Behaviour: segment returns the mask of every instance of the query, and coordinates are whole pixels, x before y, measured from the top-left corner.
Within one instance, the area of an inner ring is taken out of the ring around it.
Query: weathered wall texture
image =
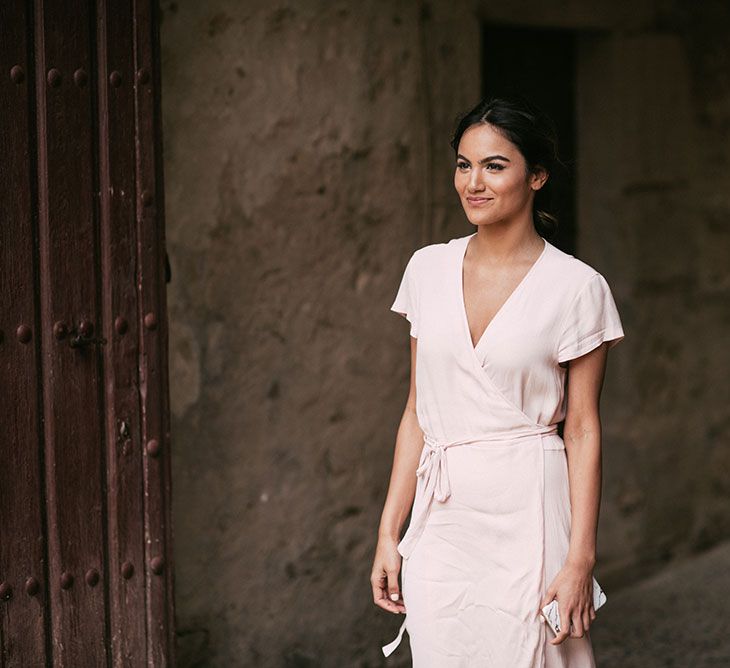
[[[611,357],[603,398],[605,475],[597,573],[607,589],[635,572],[730,535],[730,399],[727,344],[730,240],[730,197],[725,183],[730,152],[730,47],[725,37],[730,15],[722,3],[703,3],[701,14],[684,14],[668,3],[511,3],[429,2],[193,2],[163,2],[162,46],[167,235],[174,280],[169,284],[176,584],[180,666],[376,666],[384,662],[378,646],[392,637],[399,621],[373,606],[368,581],[378,522],[387,486],[395,434],[407,390],[408,342],[406,322],[388,310],[407,257],[415,247],[472,232],[451,189],[452,159],[448,141],[453,117],[480,97],[479,21],[488,20],[575,28],[580,34],[578,89],[580,168],[578,255],[605,273],[614,290],[628,336]],[[407,666],[405,648],[387,663]]]
[[[395,430],[405,399],[409,339],[402,320],[387,310],[408,254],[431,233],[422,229],[434,195],[428,183],[432,114],[424,97],[424,55],[418,8],[408,3],[335,3],[322,1],[290,4],[218,2],[163,5],[164,125],[168,238],[173,274],[170,290],[172,400],[173,404],[176,576],[181,665],[354,665],[364,647],[373,661],[394,620],[372,606],[369,574],[380,507],[384,498]],[[458,47],[447,46],[441,58],[455,60],[450,82],[438,84],[456,111],[475,99],[477,63],[456,69]],[[448,157],[448,139],[442,132],[438,142]]]
[[[726,379],[730,364],[730,349],[727,344],[730,313],[730,202],[727,186],[730,120],[730,48],[723,36],[730,26],[730,6],[707,3],[699,14],[666,8],[653,19],[627,30],[584,37],[579,78],[580,141],[582,165],[579,190],[580,254],[606,268],[628,328],[625,350],[613,357],[614,368],[609,377],[610,415],[605,456],[605,488],[599,537],[602,572],[620,577],[653,569],[663,561],[707,547],[730,534],[730,392]]]

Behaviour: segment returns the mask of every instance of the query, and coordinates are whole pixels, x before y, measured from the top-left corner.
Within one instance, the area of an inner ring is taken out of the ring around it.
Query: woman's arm
[[[398,584],[399,556],[397,549],[401,529],[413,503],[416,486],[416,478],[415,473],[423,446],[423,433],[419,425],[416,412],[416,395],[415,376],[417,339],[411,336],[411,358],[410,389],[397,434],[392,468],[387,496],[382,513],[378,533],[378,541],[371,579],[374,600],[377,605],[393,612],[404,612],[403,603],[396,604],[390,596],[395,593],[395,600],[400,600],[400,592]]]
[[[592,351],[570,362],[567,387],[567,409],[563,433],[569,470],[571,513],[571,532],[567,561],[583,563],[592,567],[595,563],[597,529],[602,482],[600,399],[607,361],[607,344],[603,343]]]
[[[405,408],[398,428],[389,487],[380,522],[379,537],[398,541],[402,526],[411,508],[415,494],[416,482],[415,473],[423,446],[423,433],[418,423],[416,411],[415,363],[416,357],[417,339],[411,336],[411,359],[410,388]]]
[[[604,343],[592,351],[569,362],[567,389],[567,408],[563,435],[565,443],[569,474],[571,517],[570,542],[565,564],[549,588],[542,605],[549,603],[557,593],[561,620],[570,619],[574,630],[570,633],[570,624],[564,624],[560,634],[549,642],[557,645],[569,636],[582,637],[595,617],[592,601],[592,573],[596,558],[596,540],[602,481],[601,427],[599,406],[607,359],[608,345]]]

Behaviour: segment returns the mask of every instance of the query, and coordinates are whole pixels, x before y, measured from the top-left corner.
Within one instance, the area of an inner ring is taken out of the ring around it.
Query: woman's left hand
[[[560,644],[568,637],[582,638],[585,632],[589,630],[590,624],[597,616],[593,607],[593,595],[592,566],[572,561],[566,561],[563,567],[554,578],[540,604],[540,609],[551,602],[556,597],[558,601],[558,609],[561,626],[561,631],[549,642],[554,645]]]

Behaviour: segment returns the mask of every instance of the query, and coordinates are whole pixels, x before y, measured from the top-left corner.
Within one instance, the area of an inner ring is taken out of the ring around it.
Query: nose
[[[468,188],[469,192],[478,192],[484,190],[484,185],[482,181],[481,169],[472,169],[470,173],[468,184]]]

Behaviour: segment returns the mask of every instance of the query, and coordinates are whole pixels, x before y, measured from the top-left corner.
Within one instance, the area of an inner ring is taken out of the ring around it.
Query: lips
[[[467,197],[467,201],[472,205],[480,205],[492,201],[493,198],[471,197]]]

